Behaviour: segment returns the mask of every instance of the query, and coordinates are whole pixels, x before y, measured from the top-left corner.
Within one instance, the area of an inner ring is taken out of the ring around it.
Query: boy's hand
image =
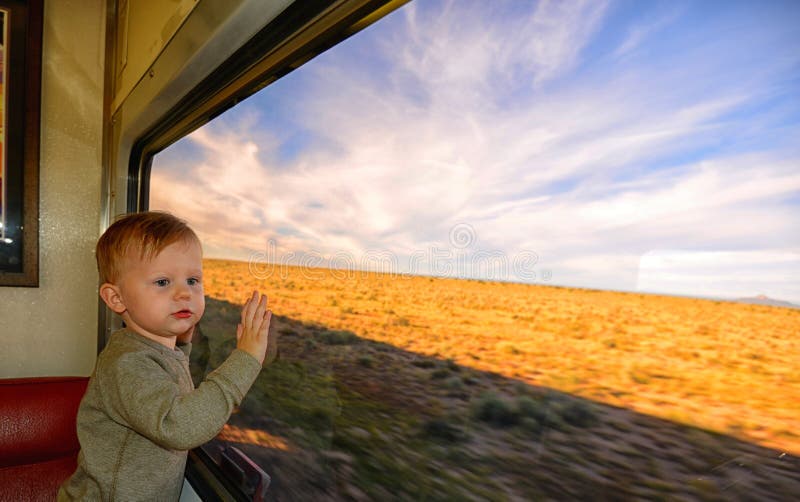
[[[246,352],[254,356],[259,362],[263,364],[269,340],[268,332],[272,314],[267,308],[267,296],[262,294],[259,300],[258,294],[255,290],[243,307],[241,315],[241,322],[237,327],[237,348]]]

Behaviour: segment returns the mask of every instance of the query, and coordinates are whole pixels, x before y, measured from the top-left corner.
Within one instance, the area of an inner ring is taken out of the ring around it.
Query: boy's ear
[[[105,283],[100,286],[99,294],[108,307],[117,314],[122,314],[126,309],[118,287],[110,283]]]

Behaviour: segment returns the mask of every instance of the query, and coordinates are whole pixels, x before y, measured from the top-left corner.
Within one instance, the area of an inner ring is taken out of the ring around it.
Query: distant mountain
[[[783,307],[796,308],[800,308],[800,305],[794,304],[789,302],[776,299],[770,298],[764,295],[760,295],[753,297],[739,298],[733,301],[743,303]]]

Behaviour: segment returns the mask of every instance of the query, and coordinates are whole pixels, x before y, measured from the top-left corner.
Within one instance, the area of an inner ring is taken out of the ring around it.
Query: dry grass
[[[777,449],[800,453],[800,328],[800,310],[674,297],[503,283],[357,273],[356,277],[344,280],[321,268],[303,273],[299,268],[289,267],[264,280],[255,279],[243,262],[207,260],[205,264],[205,286],[207,295],[240,305],[247,291],[255,288],[268,292],[274,313],[310,324],[321,324],[333,330],[348,330],[362,337],[423,355],[452,359],[458,364],[618,406],[728,434]]]

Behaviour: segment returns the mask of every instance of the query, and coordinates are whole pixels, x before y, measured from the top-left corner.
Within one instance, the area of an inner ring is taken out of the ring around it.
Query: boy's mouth
[[[181,319],[188,318],[192,316],[192,312],[188,309],[184,309],[176,312],[172,314],[174,317]]]

